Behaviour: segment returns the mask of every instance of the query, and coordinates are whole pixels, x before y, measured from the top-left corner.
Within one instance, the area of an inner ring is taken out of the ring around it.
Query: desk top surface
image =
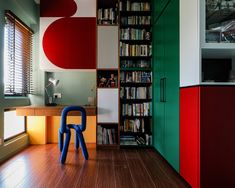
[[[47,106],[40,106],[33,105],[29,106],[25,106],[15,107],[17,115],[22,116],[60,116],[62,111],[64,107],[69,106],[67,105]],[[96,114],[96,106],[80,105],[78,105],[84,107],[86,111],[88,117],[89,116],[95,116]],[[69,112],[68,116],[76,116],[80,115],[80,113],[75,111]]]

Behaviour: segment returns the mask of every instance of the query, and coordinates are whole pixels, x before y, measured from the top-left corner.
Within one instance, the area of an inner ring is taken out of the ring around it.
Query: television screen
[[[226,82],[229,80],[229,74],[232,68],[232,60],[230,59],[202,59],[202,67],[203,81]]]

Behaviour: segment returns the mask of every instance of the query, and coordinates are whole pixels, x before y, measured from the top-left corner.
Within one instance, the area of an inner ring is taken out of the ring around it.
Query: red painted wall
[[[200,139],[199,141],[200,135],[200,87],[190,87],[188,88],[181,88],[180,91],[180,173],[190,185],[194,188],[200,188]]]
[[[41,0],[40,5],[40,16],[44,18],[40,20],[42,32],[40,32],[41,37],[42,49],[41,53],[42,61],[42,68],[46,70],[52,68],[56,70],[60,68],[65,69],[96,69],[96,20],[95,13],[93,16],[92,8],[96,6],[94,0],[85,1],[75,0]],[[89,10],[83,10],[89,5],[90,5]]]
[[[75,18],[68,17],[66,18],[62,18],[53,22],[47,29],[43,37],[43,49],[48,59],[55,65],[61,68],[68,69],[96,69],[96,18],[91,17],[87,18],[82,17],[80,18],[75,17]]]
[[[74,0],[40,0],[40,17],[67,17],[71,16],[76,12],[77,8],[77,6]]]

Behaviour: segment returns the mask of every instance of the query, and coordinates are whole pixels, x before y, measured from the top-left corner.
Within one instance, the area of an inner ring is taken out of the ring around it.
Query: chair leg
[[[78,150],[79,146],[79,139],[77,131],[75,131],[75,149]]]
[[[59,147],[60,151],[62,151],[64,143],[64,137],[63,133],[60,132],[60,129],[59,131],[59,135],[58,133],[59,139]]]
[[[64,146],[61,154],[60,161],[63,165],[64,164],[66,160],[68,149],[71,136],[71,132],[69,129],[66,134],[66,137]]]
[[[83,135],[81,132],[77,131],[77,135],[78,135],[82,150],[83,155],[86,160],[88,160],[89,157],[88,154],[86,146]]]

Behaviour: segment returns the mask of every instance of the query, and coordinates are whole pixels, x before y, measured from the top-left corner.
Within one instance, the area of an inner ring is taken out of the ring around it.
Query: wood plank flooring
[[[64,188],[62,187],[95,188],[186,188],[190,187],[187,183],[183,181],[177,173],[168,166],[168,165],[157,152],[151,149],[131,149],[109,150],[96,150],[95,147],[88,146],[89,160],[85,161],[80,150],[76,153],[72,145],[70,146],[65,166],[59,163],[59,157],[60,153],[57,144],[46,144],[48,145],[30,146],[7,161],[0,165],[0,187],[3,188],[13,187],[26,188],[30,187],[37,188]]]

